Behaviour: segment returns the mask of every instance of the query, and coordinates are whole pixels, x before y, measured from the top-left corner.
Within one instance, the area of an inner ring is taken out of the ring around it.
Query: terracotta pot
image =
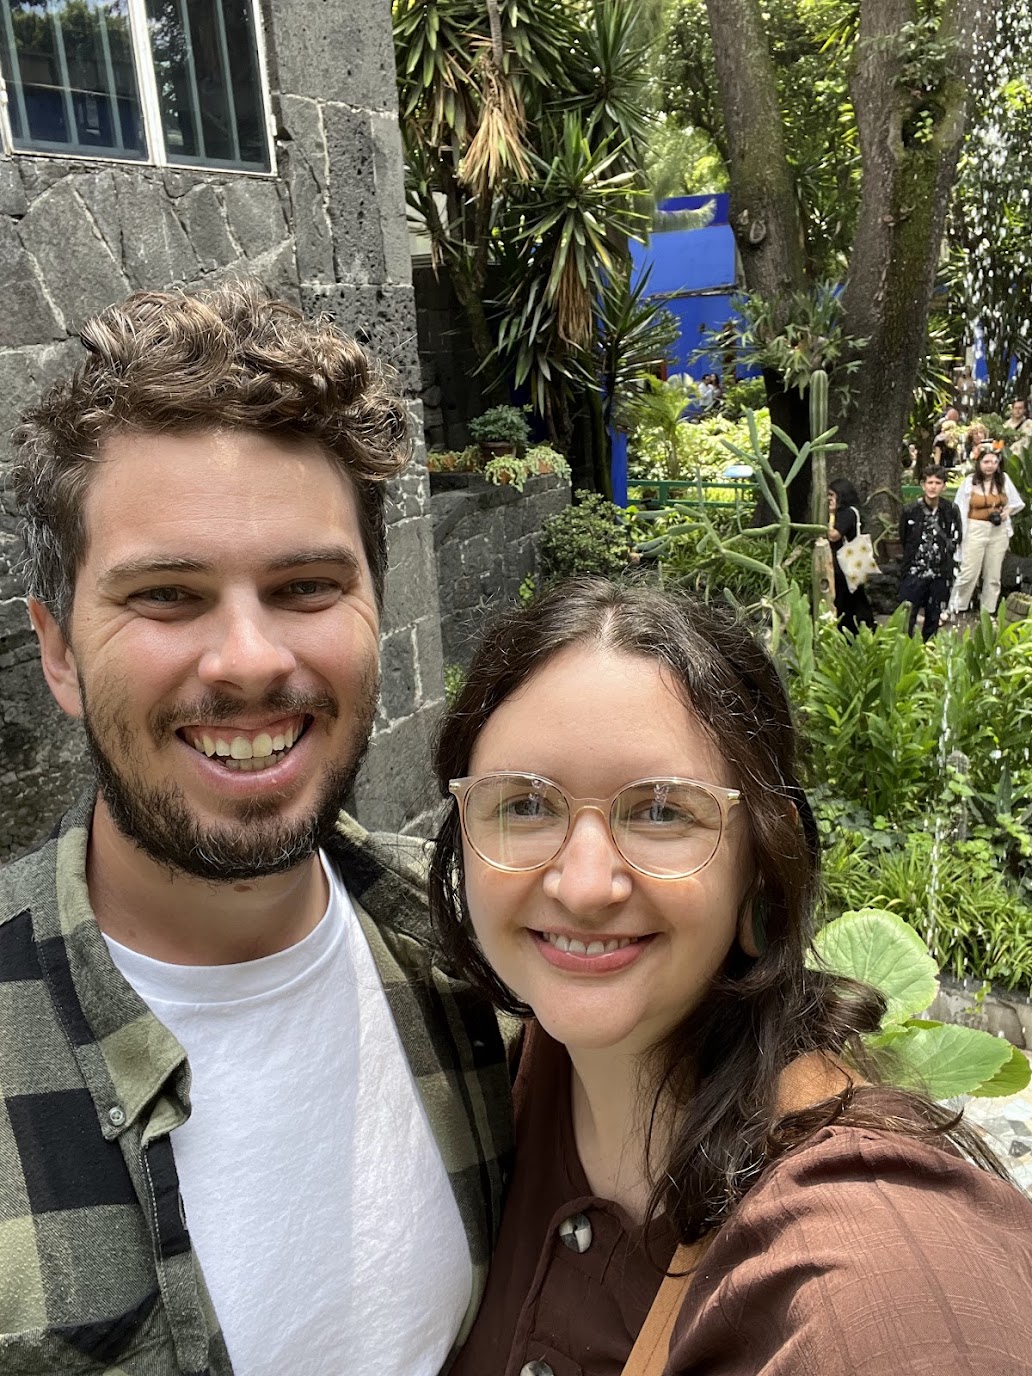
[[[486,460],[501,456],[512,455],[516,454],[516,447],[514,443],[505,441],[480,441],[479,447]]]

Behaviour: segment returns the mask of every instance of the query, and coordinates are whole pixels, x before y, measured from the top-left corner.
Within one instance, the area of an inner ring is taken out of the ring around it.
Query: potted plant
[[[552,474],[562,477],[569,477],[571,471],[569,465],[562,454],[547,444],[539,444],[528,450],[525,456],[527,462],[536,465],[536,472],[541,475]]]
[[[492,408],[469,422],[469,435],[479,446],[486,458],[519,453],[525,449],[529,436],[529,426],[521,409],[510,405],[499,405]]]
[[[484,466],[484,474],[487,480],[497,485],[511,485],[521,492],[528,478],[538,474],[537,462],[530,462],[528,458],[521,458],[513,453],[506,453],[492,459]]]

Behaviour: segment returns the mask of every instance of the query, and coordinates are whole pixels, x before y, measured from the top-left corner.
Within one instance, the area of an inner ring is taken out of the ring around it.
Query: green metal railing
[[[629,480],[628,485],[628,499],[630,503],[655,509],[687,505],[728,509],[751,508],[757,500],[757,486],[752,478],[712,479],[696,474],[675,480]]]

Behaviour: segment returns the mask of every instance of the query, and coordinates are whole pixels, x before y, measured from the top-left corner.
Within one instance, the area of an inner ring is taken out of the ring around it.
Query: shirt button
[[[592,1228],[589,1220],[586,1215],[579,1213],[566,1218],[559,1226],[558,1231],[560,1239],[567,1248],[581,1255],[590,1248],[593,1238]]]
[[[108,1114],[109,1122],[116,1127],[121,1127],[126,1122],[126,1116],[124,1111],[121,1107],[117,1105],[109,1109]]]
[[[521,1369],[519,1376],[554,1376],[553,1370],[549,1364],[543,1361],[531,1361],[524,1365]]]

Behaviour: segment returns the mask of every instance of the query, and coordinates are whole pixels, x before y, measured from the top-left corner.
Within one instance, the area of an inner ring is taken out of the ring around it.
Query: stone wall
[[[354,0],[345,8],[311,0],[264,0],[263,8],[276,135],[276,175],[267,177],[0,153],[0,478],[17,415],[50,382],[70,369],[82,352],[75,336],[86,316],[136,289],[209,283],[225,273],[252,273],[308,311],[325,311],[398,369],[421,434],[420,378],[405,213],[389,7],[383,0]],[[384,622],[384,686],[371,749],[356,787],[355,812],[370,827],[420,827],[429,725],[443,698],[440,639],[427,475],[419,462],[391,489],[390,576]],[[34,841],[78,791],[86,777],[78,728],[58,713],[43,682],[16,572],[18,554],[11,500],[5,496],[0,524],[0,857],[18,853]]]
[[[443,484],[435,474],[431,502],[441,614],[441,634],[445,664],[467,667],[480,632],[490,615],[517,600],[521,582],[529,574],[538,572],[537,557],[543,521],[570,505],[570,481],[553,476],[529,478],[522,494],[510,486],[495,486],[478,475],[445,475]]]

